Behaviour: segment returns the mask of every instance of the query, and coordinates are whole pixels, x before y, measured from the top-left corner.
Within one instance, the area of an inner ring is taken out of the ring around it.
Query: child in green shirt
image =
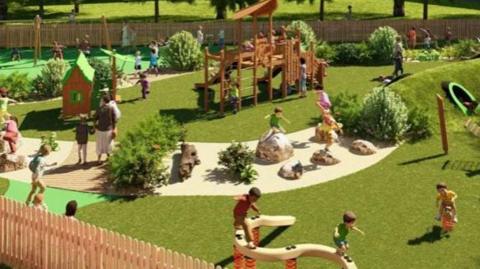
[[[283,109],[280,107],[276,107],[273,114],[268,114],[270,115],[265,116],[265,119],[270,119],[269,125],[270,123],[270,128],[277,132],[281,132],[284,133],[286,132],[284,128],[280,125],[280,121],[283,120],[290,124],[290,121],[283,116]]]
[[[236,114],[238,110],[238,106],[240,98],[239,91],[239,87],[238,83],[234,82],[235,83],[231,83],[231,86],[229,92],[229,100],[232,107],[233,113],[234,114]]]
[[[338,224],[335,228],[333,238],[334,242],[337,247],[337,254],[344,257],[348,262],[352,261],[350,257],[346,255],[346,252],[349,248],[348,242],[346,238],[350,231],[351,230],[356,231],[365,236],[364,232],[357,228],[355,224],[357,218],[354,213],[350,211],[346,211],[343,216],[343,223]]]

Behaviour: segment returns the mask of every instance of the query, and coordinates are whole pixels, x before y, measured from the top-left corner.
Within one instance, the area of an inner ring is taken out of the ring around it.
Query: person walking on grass
[[[404,50],[402,44],[402,40],[400,36],[396,36],[396,41],[394,45],[393,55],[392,55],[394,62],[394,69],[393,76],[394,78],[404,74],[403,65],[403,54]]]
[[[150,83],[147,78],[145,74],[143,72],[141,75],[140,73],[140,78],[135,84],[135,85],[140,84],[141,86],[141,91],[142,97],[145,101],[147,98],[147,96],[150,92]]]
[[[57,165],[56,162],[49,164],[47,163],[46,158],[51,152],[51,147],[45,144],[40,147],[37,155],[31,160],[29,164],[29,168],[32,173],[31,180],[31,190],[27,197],[26,203],[27,207],[30,203],[33,196],[37,193],[37,189],[40,189],[39,193],[43,194],[45,192],[46,186],[44,182],[42,181],[42,177],[46,168]]]
[[[101,106],[97,110],[94,117],[94,122],[96,130],[96,152],[98,157],[97,162],[98,166],[102,164],[101,158],[103,154],[107,154],[107,159],[109,158],[113,148],[113,142],[117,132],[116,129],[116,119],[114,109],[109,105],[110,99],[107,95],[103,95],[101,102]]]
[[[236,205],[233,210],[234,220],[234,226],[235,230],[239,230],[243,229],[246,237],[246,241],[248,242],[247,247],[252,249],[256,248],[256,247],[253,241],[253,237],[252,232],[250,228],[246,222],[247,215],[250,208],[257,212],[258,215],[260,215],[260,211],[256,204],[255,204],[261,196],[261,192],[258,188],[254,187],[250,189],[248,194],[239,195],[234,197],[234,200],[237,201]]]

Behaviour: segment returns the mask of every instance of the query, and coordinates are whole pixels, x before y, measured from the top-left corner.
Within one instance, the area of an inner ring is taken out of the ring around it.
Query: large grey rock
[[[357,140],[353,141],[351,146],[350,149],[353,153],[361,155],[371,155],[376,153],[377,152],[377,148],[371,142],[364,140]]]
[[[263,135],[259,141],[257,145],[256,152],[256,157],[269,162],[274,162],[274,163],[286,160],[293,156],[293,147],[287,137],[283,133],[279,132],[276,133],[270,130],[270,131]]]
[[[302,176],[304,171],[303,166],[299,160],[295,160],[287,163],[282,166],[279,172],[279,175],[284,178],[291,179],[298,179]]]
[[[319,150],[313,153],[310,161],[314,164],[321,165],[332,165],[340,163],[340,160],[334,157],[328,152],[324,150]]]
[[[200,159],[199,159],[197,151],[194,145],[188,144],[186,143],[182,143],[181,148],[181,158],[179,172],[179,177],[183,182],[183,180],[191,177],[191,174],[193,169],[195,165],[199,165],[200,163]]]
[[[10,154],[8,154],[4,153],[0,155],[0,173],[14,171],[25,168],[27,165],[27,161],[26,157],[22,155]]]

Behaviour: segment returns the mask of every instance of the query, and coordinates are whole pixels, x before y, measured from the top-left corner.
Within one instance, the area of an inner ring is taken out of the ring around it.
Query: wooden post
[[[220,58],[220,114],[223,115],[224,113],[224,102],[225,96],[224,92],[225,88],[225,51],[223,48],[220,53],[221,57]]]
[[[105,45],[108,50],[112,50],[111,44],[109,36],[108,27],[107,22],[105,16],[102,15],[101,19],[103,28],[104,37]]]
[[[241,76],[242,60],[242,52],[239,46],[238,54],[237,71],[237,81],[239,94],[238,98],[239,98],[237,105],[237,110],[240,110],[242,106],[242,81]]]
[[[316,60],[315,51],[315,47],[314,42],[311,42],[310,47],[310,54],[309,52],[310,60],[310,71],[311,69],[310,78],[310,84],[309,86],[310,90],[313,90],[314,79],[315,69],[315,63],[316,65],[315,58]],[[320,68],[320,66],[316,67],[319,68]]]
[[[273,85],[273,52],[273,32],[272,34],[273,28],[273,17],[271,12],[269,15],[269,32],[268,39],[270,50],[269,58],[268,77],[269,77],[268,88],[269,100],[272,101],[273,97],[273,88],[272,83]]]
[[[285,98],[287,95],[287,89],[288,85],[287,84],[288,56],[288,47],[289,41],[288,41],[285,39],[283,46],[283,63],[281,79],[282,79],[282,98]]]
[[[40,60],[41,58],[41,19],[39,15],[37,15],[34,20],[34,65],[36,65],[39,58]]]
[[[295,46],[297,50],[296,49],[297,56],[296,54],[297,62],[295,67],[296,75],[296,85],[297,93],[301,95],[301,91],[300,86],[301,88],[300,82],[301,68],[300,64],[301,54],[301,35],[299,30],[296,31],[296,37],[297,35]]]
[[[253,62],[253,86],[253,91],[254,105],[256,106],[258,101],[257,92],[258,81],[257,80],[257,67],[258,63],[257,54],[259,50],[258,49],[258,38],[256,33],[255,33],[254,37],[255,53],[254,51]],[[256,25],[256,17],[254,17],[254,25]]]
[[[209,46],[205,47],[204,60],[204,103],[204,108],[205,112],[208,112],[209,110],[209,104],[208,87],[209,87],[208,83],[209,79],[208,68],[208,56],[209,54],[208,47]]]
[[[111,57],[112,61],[112,94],[115,101],[117,100],[117,84],[116,63],[116,59],[115,55],[116,53],[114,50],[113,53]]]
[[[446,124],[444,106],[444,100],[441,96],[437,94],[438,114],[439,114],[440,128],[442,143],[442,147],[444,151],[444,154],[448,154],[448,141],[446,128]]]

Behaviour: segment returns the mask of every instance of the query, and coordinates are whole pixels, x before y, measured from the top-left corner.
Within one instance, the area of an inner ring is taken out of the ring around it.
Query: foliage
[[[31,93],[32,85],[30,80],[28,77],[28,73],[20,73],[16,71],[8,76],[0,76],[0,86],[6,87],[9,91],[8,92],[9,97],[16,100],[23,100],[28,99]]]
[[[416,141],[430,137],[432,134],[432,129],[431,118],[427,110],[415,107],[409,111],[408,116],[408,129],[406,134],[408,138],[412,141]]]
[[[441,51],[441,57],[447,59],[447,60],[455,58],[456,54],[454,53],[456,52],[454,47],[452,46],[445,46],[447,47],[443,47]]]
[[[332,98],[332,113],[335,119],[343,124],[343,129],[347,134],[356,135],[361,135],[361,128],[359,128],[359,124],[361,120],[362,104],[359,99],[357,95],[342,92]]]
[[[299,20],[295,20],[290,23],[286,28],[288,37],[295,37],[298,31],[300,32],[300,36],[302,45],[302,48],[305,49],[309,48],[312,42],[316,44],[316,37],[315,33],[311,27],[311,26],[306,23],[303,21]]]
[[[120,145],[108,162],[111,174],[111,180],[117,188],[132,187],[146,189],[150,189],[161,185],[168,184],[169,175],[168,169],[163,162],[164,157],[176,148],[180,137],[182,137],[182,129],[178,123],[171,117],[167,116],[155,115],[139,123],[137,127],[127,133],[124,138],[120,141]]]
[[[228,168],[233,174],[237,175],[240,181],[249,184],[253,182],[256,178],[258,174],[256,170],[254,170],[252,164],[254,160],[254,152],[248,148],[247,144],[232,142],[232,144],[225,150],[218,153],[219,159],[218,164],[222,165]]]
[[[477,42],[473,40],[460,40],[459,42],[453,45],[455,52],[454,54],[456,58],[466,58],[471,57],[479,53],[480,53],[480,43]]]
[[[52,151],[58,151],[59,149],[59,145],[57,141],[56,143],[57,136],[56,132],[51,132],[49,136],[44,136],[46,135],[41,136],[41,145],[49,145]]]
[[[334,60],[336,56],[336,52],[334,48],[335,47],[330,46],[326,41],[319,41],[317,44],[315,52],[317,58],[321,58],[326,60],[328,61],[332,61]]]
[[[190,71],[194,70],[199,69],[202,63],[202,53],[200,47],[198,43],[191,33],[186,31],[182,31],[175,34],[169,39],[168,48],[167,60],[172,67],[177,70],[184,71]]]
[[[399,141],[408,129],[408,112],[407,108],[399,95],[394,92],[387,87],[379,87],[373,89],[373,91],[365,97],[363,104],[361,125],[365,133],[379,140],[388,141]]]
[[[423,50],[419,53],[417,54],[415,59],[419,61],[436,61],[440,59],[440,54],[437,50],[433,49],[429,50]]]
[[[97,58],[92,57],[88,59],[89,64],[94,68],[95,72],[95,79],[94,77],[95,88],[100,89],[106,88],[110,88],[111,84],[112,74],[111,66],[107,63]]]
[[[393,49],[395,43],[395,39],[398,34],[395,29],[388,26],[383,26],[385,27],[380,27],[375,30],[369,37],[368,46],[373,60],[377,61],[379,63],[387,63],[391,62]]]
[[[335,58],[335,62],[339,64],[359,64],[366,63],[370,61],[370,56],[368,48],[365,43],[343,43],[336,46],[335,47],[336,54]]]
[[[35,90],[38,96],[49,97],[56,97],[62,95],[63,83],[63,79],[68,68],[67,63],[62,60],[58,60],[51,59],[47,63],[43,68],[40,75],[38,75],[33,84]]]

